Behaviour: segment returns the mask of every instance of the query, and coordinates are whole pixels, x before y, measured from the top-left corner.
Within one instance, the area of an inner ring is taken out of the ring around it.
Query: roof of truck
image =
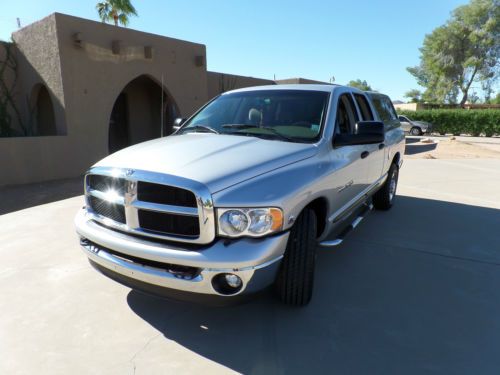
[[[317,91],[332,92],[336,88],[342,86],[333,84],[281,84],[277,85],[271,85],[257,86],[238,89],[226,92],[228,93],[252,91],[265,90],[294,90]]]

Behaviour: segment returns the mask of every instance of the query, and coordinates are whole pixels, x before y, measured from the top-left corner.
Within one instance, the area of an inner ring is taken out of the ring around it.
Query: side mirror
[[[383,143],[385,138],[385,127],[383,123],[379,121],[361,121],[355,124],[355,130],[354,134],[336,134],[334,138],[333,143],[334,147],[338,147],[342,146],[353,145],[372,144]]]
[[[177,118],[174,120],[173,127],[174,132],[178,130],[186,120],[186,118]]]

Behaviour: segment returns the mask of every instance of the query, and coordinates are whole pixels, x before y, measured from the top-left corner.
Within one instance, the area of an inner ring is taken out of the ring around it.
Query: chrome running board
[[[360,224],[360,222],[364,219],[368,212],[373,209],[373,205],[371,204],[365,204],[366,209],[361,212],[360,215],[355,218],[350,225],[345,228],[336,239],[324,241],[319,243],[319,246],[324,247],[334,247],[340,245],[343,241],[347,235],[349,233]]]

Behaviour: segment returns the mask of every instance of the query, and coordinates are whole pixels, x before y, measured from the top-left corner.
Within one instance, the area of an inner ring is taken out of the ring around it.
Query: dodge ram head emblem
[[[135,172],[136,171],[132,169],[129,169],[125,170],[125,176],[128,177],[132,176]]]

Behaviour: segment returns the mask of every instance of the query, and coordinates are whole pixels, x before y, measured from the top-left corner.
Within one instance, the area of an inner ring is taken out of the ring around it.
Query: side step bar
[[[373,205],[371,203],[365,205],[366,209],[361,212],[360,215],[355,218],[352,223],[345,228],[339,235],[337,239],[320,242],[318,246],[325,247],[334,247],[340,245],[343,241],[347,235],[349,233],[360,224],[360,222],[364,219],[368,212],[373,209]]]

